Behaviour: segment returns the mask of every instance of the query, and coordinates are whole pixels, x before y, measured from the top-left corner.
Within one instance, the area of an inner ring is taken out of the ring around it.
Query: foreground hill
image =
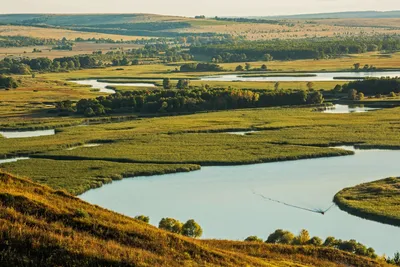
[[[385,263],[357,256],[334,249],[313,247],[268,245],[261,243],[203,240],[196,240],[165,232],[147,224],[86,203],[69,194],[5,174],[0,172],[0,241],[0,266],[7,266],[279,266],[377,266],[390,266]]]

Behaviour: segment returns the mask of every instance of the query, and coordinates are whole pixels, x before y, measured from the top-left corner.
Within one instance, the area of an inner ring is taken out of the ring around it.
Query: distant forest
[[[318,38],[295,40],[280,40],[258,41],[244,41],[233,44],[217,44],[198,46],[192,46],[190,52],[195,55],[199,55],[211,57],[215,63],[228,62],[237,62],[250,61],[269,60],[273,59],[282,60],[309,59],[321,59],[342,56],[342,55],[363,53],[367,52],[378,51],[392,52],[400,50],[400,36],[395,35],[391,36],[379,36],[359,38],[346,38],[342,39],[336,38]]]

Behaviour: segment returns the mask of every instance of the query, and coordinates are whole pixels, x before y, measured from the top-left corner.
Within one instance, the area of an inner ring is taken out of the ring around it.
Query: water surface
[[[327,107],[324,111],[321,112],[325,113],[342,114],[349,113],[361,113],[378,110],[383,108],[370,107],[363,105],[348,105],[336,104],[331,107]]]
[[[45,130],[27,131],[0,131],[0,135],[4,136],[6,138],[28,138],[33,137],[44,136],[55,135],[55,130],[53,129],[49,129],[51,130]]]
[[[377,253],[390,255],[399,250],[400,228],[363,219],[348,214],[335,207],[323,215],[296,209],[263,199],[251,192],[253,190],[268,197],[308,208],[325,209],[332,205],[333,196],[343,188],[379,179],[400,175],[400,166],[398,162],[400,151],[376,150],[355,150],[355,155],[331,158],[323,158],[251,165],[222,167],[204,167],[199,171],[184,173],[127,179],[114,182],[97,189],[91,190],[80,196],[84,200],[132,217],[141,214],[150,216],[152,225],[157,225],[162,217],[172,217],[184,221],[194,218],[204,229],[204,238],[215,238],[241,240],[251,235],[256,235],[266,239],[268,235],[277,229],[284,229],[297,233],[302,229],[308,229],[310,234],[325,238],[329,236],[344,239],[354,239],[376,249]]]
[[[15,162],[21,160],[26,160],[30,158],[26,157],[17,157],[17,158],[1,159],[0,160],[0,164],[8,163],[13,162]]]
[[[201,80],[206,81],[261,81],[281,82],[288,81],[302,81],[306,82],[311,81],[323,81],[344,80],[357,80],[357,78],[374,77],[400,77],[400,71],[386,71],[384,72],[334,72],[312,73],[313,72],[303,74],[307,75],[314,75],[311,77],[291,77],[286,75],[288,74],[283,74],[283,76],[277,77],[241,77],[241,75],[226,75],[212,76],[202,77]],[[333,79],[336,77],[342,77],[342,79]],[[253,74],[257,76],[257,73]],[[344,76],[346,79],[343,79]],[[349,79],[348,78],[353,78]]]
[[[91,88],[99,89],[99,92],[112,94],[116,92],[116,91],[112,89],[106,88],[108,86],[126,86],[145,87],[155,87],[155,85],[154,84],[146,83],[113,83],[101,82],[91,79],[93,80],[82,80],[70,81],[78,84],[85,85],[89,85],[93,87]]]

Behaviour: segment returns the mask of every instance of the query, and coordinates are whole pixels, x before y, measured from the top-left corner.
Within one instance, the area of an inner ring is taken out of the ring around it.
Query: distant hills
[[[249,17],[251,18],[255,18],[266,19],[264,18],[273,19],[335,19],[358,18],[400,18],[400,10],[395,11],[364,11],[346,12],[324,13],[309,14],[287,15],[275,16]]]

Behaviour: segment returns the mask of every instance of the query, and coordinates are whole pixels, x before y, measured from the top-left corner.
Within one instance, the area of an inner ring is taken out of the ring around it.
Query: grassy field
[[[400,226],[400,211],[399,207],[400,203],[400,178],[387,178],[387,179],[359,185],[349,188],[345,188],[336,195],[334,199],[335,203],[343,210],[348,212],[353,215],[372,220],[397,226]]]
[[[74,40],[79,37],[85,39],[93,38],[100,39],[102,38],[107,39],[111,39],[115,41],[119,40],[123,40],[125,41],[141,39],[147,37],[137,36],[130,36],[122,35],[106,34],[98,33],[84,32],[69,30],[58,28],[48,28],[25,26],[0,25],[0,36],[27,36],[37,38],[42,38],[61,39],[65,37],[69,40]]]
[[[65,57],[69,57],[77,55],[91,54],[95,51],[101,51],[106,54],[109,51],[114,51],[117,49],[135,49],[142,46],[141,45],[131,44],[111,44],[105,43],[83,42],[77,42],[73,47],[72,51],[66,50],[52,50],[52,46],[40,46],[18,47],[0,47],[0,59],[10,56],[19,57],[27,57],[31,58],[46,57],[51,59]],[[34,47],[42,52],[33,52]]]
[[[313,111],[309,108],[268,108],[215,112],[191,115],[153,118],[145,118],[130,121],[59,129],[56,135],[52,136],[21,139],[3,139],[0,143],[0,156],[30,156],[43,159],[53,159],[59,161],[44,161],[38,164],[31,160],[1,165],[8,171],[36,179],[38,174],[26,166],[37,165],[43,178],[40,182],[74,191],[81,184],[83,189],[88,183],[84,180],[69,179],[67,170],[64,180],[60,180],[60,175],[54,171],[52,164],[63,164],[63,169],[73,171],[76,167],[74,160],[85,161],[86,169],[81,170],[91,178],[90,164],[96,165],[91,160],[104,161],[115,163],[132,163],[130,171],[141,171],[140,164],[162,164],[167,165],[192,164],[205,166],[216,165],[246,164],[306,158],[347,155],[352,152],[328,148],[328,146],[347,144],[354,144],[361,148],[377,148],[400,149],[400,143],[398,118],[400,113],[400,108],[396,108],[360,114],[326,114]],[[225,133],[237,130],[261,130],[249,135],[242,136]],[[67,148],[89,143],[101,143],[102,146],[69,150]],[[124,169],[111,164],[112,173],[124,176]]]
[[[2,170],[11,170],[17,175],[21,177],[28,177],[38,183],[45,184],[55,189],[64,189],[75,195],[79,195],[88,190],[99,187],[114,180],[120,180],[121,178],[170,173],[192,171],[201,168],[197,165],[183,164],[176,165],[156,164],[139,164],[121,163],[106,161],[60,161],[41,159],[30,159],[22,162],[18,162],[2,165]],[[51,173],[51,176],[46,175]]]
[[[298,246],[270,245],[261,243],[215,240],[197,240],[166,232],[144,223],[86,203],[62,191],[56,191],[32,182],[1,173],[0,178],[0,238],[6,246],[0,246],[0,259],[5,266],[62,266],[66,263],[77,266],[250,266],[283,267],[293,266],[304,267],[342,267],[346,266],[363,267],[381,267],[390,266],[382,260],[374,260],[329,248],[306,246]]]
[[[319,20],[286,20],[279,24],[241,23],[227,22],[219,21],[219,23],[211,23],[195,24],[190,28],[180,29],[174,30],[179,32],[194,33],[217,32],[215,33],[229,34],[233,36],[243,36],[249,40],[265,40],[278,38],[281,39],[291,39],[315,37],[335,37],[339,36],[346,37],[364,35],[389,34],[396,34],[400,33],[400,28],[392,26],[397,22],[392,20],[389,24],[385,19],[376,19],[371,22],[369,19],[364,19],[355,24],[350,23],[347,21],[344,23],[336,23],[331,21]]]

